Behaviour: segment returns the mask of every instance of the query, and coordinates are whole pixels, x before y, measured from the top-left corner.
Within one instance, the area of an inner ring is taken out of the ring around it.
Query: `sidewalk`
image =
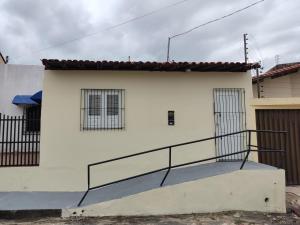
[[[300,217],[300,186],[288,186],[286,189],[286,197],[287,207],[288,211],[290,211],[294,213],[298,216]]]

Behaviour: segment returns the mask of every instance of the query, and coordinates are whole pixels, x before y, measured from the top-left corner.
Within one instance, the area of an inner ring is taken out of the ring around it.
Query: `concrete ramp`
[[[214,163],[204,164],[174,169],[170,172],[163,187],[160,187],[160,183],[164,176],[166,171],[156,173],[118,183],[94,190],[90,191],[82,204],[82,207],[102,203],[116,201],[132,197],[130,196],[142,195],[151,191],[160,191],[169,187],[174,187],[179,186],[185,183],[190,183],[195,182],[195,185],[200,185],[198,189],[200,193],[206,193],[209,189],[222,188],[223,184],[217,181],[221,176],[219,175],[231,174],[241,172],[245,173],[244,179],[251,181],[251,179],[247,177],[247,171],[256,171],[258,175],[266,173],[263,171],[271,171],[275,173],[280,171],[273,167],[253,162],[247,162],[243,170],[239,171],[239,168],[242,162],[216,162]],[[77,204],[85,192],[0,192],[0,210],[24,210],[47,209],[68,209],[77,208]],[[206,177],[216,181],[210,185],[217,187],[206,187],[202,190],[200,184]],[[164,197],[159,194],[160,197],[159,201],[165,201]],[[245,182],[241,182],[240,186],[246,185]],[[176,198],[176,191],[173,197]],[[256,189],[251,191],[257,191]]]
[[[202,178],[165,186],[161,188],[156,188],[110,200],[102,201],[98,203],[84,206],[79,208],[67,209],[62,210],[63,217],[76,216],[127,216],[180,214],[205,213],[227,211],[237,210],[284,213],[286,209],[285,206],[285,179],[284,170],[278,169],[263,169],[261,170],[251,169],[245,170],[237,170],[227,173]],[[89,196],[88,202],[90,203],[101,196],[93,193],[93,197]]]
[[[167,171],[163,171],[133,179],[110,185],[102,188],[90,191],[85,199],[80,206],[83,206],[108,201],[115,199],[121,198],[143,192],[158,188],[161,188],[160,184],[164,177]],[[180,184],[182,183],[219,175],[233,172],[239,170],[242,162],[214,162],[216,163],[211,163],[179,168],[171,170],[163,186],[163,187]],[[246,162],[244,169],[247,170],[257,170],[262,169],[273,170],[277,170],[276,168],[266,165],[253,162]]]

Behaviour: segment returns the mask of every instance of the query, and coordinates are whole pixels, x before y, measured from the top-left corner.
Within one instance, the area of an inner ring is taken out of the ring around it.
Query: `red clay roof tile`
[[[262,80],[266,78],[275,78],[283,76],[294,73],[298,72],[298,71],[300,68],[300,63],[293,63],[291,64],[286,64],[280,65],[277,69],[275,68],[270,69],[270,70],[263,74],[259,76],[259,80]],[[256,83],[257,79],[257,77],[253,77],[252,80],[253,83]]]
[[[248,64],[237,62],[140,62],[142,61],[136,62],[110,61],[106,61],[72,60],[45,59],[42,59],[42,62],[46,70],[112,70],[125,71],[123,70],[132,71],[191,71],[204,72],[208,71],[221,72],[245,72],[251,69],[259,67],[259,64]]]

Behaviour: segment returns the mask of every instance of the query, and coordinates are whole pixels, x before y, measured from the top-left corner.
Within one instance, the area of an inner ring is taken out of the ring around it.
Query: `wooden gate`
[[[40,134],[40,112],[29,112],[22,116],[11,116],[5,115],[0,113],[0,167],[15,166],[35,166],[39,165],[39,156]]]
[[[289,131],[285,138],[282,136],[275,137],[270,136],[266,136],[265,134],[258,135],[258,145],[262,148],[286,148],[286,152],[285,156],[275,153],[266,154],[266,155],[259,154],[259,161],[262,163],[267,164],[278,167],[283,167],[286,171],[286,181],[288,185],[300,185],[300,110],[292,109],[291,110],[287,109],[264,109],[260,110],[256,110],[256,121],[257,129],[260,130]]]

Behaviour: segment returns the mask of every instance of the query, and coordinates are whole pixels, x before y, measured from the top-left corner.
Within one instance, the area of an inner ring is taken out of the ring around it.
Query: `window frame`
[[[119,130],[125,128],[125,89],[81,89],[81,95],[80,130]],[[94,106],[98,106],[101,108],[91,108],[90,100],[92,99],[88,96],[94,96],[92,95],[101,96],[99,99],[100,100],[99,104],[95,103]],[[116,105],[113,107],[109,107],[108,103],[109,104],[108,96],[118,95],[117,106],[113,101],[110,105]],[[90,110],[99,110],[99,115],[90,115]],[[114,110],[119,113],[112,115],[109,114],[109,110]]]
[[[87,112],[89,117],[94,116],[101,116],[103,114],[102,111],[102,106],[103,102],[102,97],[101,95],[93,94],[89,94],[88,97],[88,112]],[[91,99],[91,97],[100,97],[99,100],[100,100],[99,105],[99,107],[97,108],[92,107],[91,109],[90,104],[92,102],[96,103],[97,102],[97,98],[95,99]],[[98,112],[100,113],[97,113]]]

